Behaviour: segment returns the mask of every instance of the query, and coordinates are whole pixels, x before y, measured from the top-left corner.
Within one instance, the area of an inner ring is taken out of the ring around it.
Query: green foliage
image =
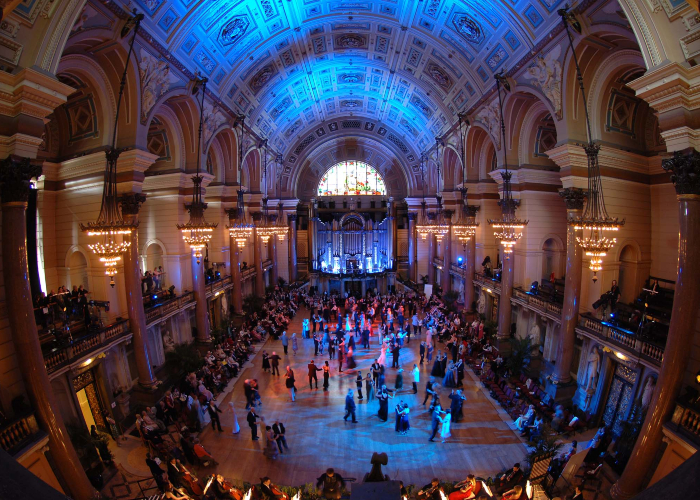
[[[172,372],[172,375],[176,376],[182,373],[188,373],[196,371],[203,366],[204,360],[199,352],[193,344],[182,343],[177,345],[170,351],[166,353],[166,360]]]
[[[498,328],[497,322],[493,321],[485,321],[485,315],[483,319],[484,321],[484,337],[488,339],[490,338],[494,338],[496,336],[497,332],[497,326]]]
[[[510,339],[511,349],[510,355],[506,361],[506,365],[512,375],[518,377],[520,374],[523,368],[529,365],[533,351],[539,347],[534,345],[533,346],[531,337],[528,336],[523,338],[516,338]]]
[[[92,468],[95,463],[99,463],[101,459],[98,449],[102,448],[105,458],[114,458],[108,448],[108,439],[106,435],[100,434],[98,439],[93,438],[88,430],[84,425],[76,424],[68,424],[67,427],[70,439],[79,457],[81,464],[86,471]]]
[[[428,275],[422,275],[420,276],[420,280],[424,285],[427,284],[428,284],[429,279]]]
[[[243,299],[243,309],[246,313],[253,314],[254,312],[261,313],[263,309],[265,302],[264,298],[256,296],[251,294],[247,296]]]

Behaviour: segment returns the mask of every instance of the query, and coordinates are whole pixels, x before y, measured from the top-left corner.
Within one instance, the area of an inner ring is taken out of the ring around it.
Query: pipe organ
[[[390,269],[393,258],[388,252],[389,222],[388,217],[378,223],[366,219],[357,212],[351,212],[338,219],[325,223],[317,220],[316,229],[318,270],[333,274],[344,274],[377,273]]]

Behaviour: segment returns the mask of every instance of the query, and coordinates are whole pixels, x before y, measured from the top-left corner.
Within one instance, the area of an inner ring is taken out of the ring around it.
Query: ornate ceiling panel
[[[407,167],[415,161],[415,154],[427,147],[456,121],[456,114],[474,104],[493,84],[493,74],[521,59],[558,21],[556,10],[564,0],[421,0],[349,1],[337,0],[247,1],[209,0],[120,0],[126,9],[136,7],[145,13],[147,29],[192,71],[198,71],[209,77],[214,91],[235,110],[246,115],[257,133],[267,138],[289,163],[304,158],[306,148],[326,134],[353,136],[359,131],[382,137]]]

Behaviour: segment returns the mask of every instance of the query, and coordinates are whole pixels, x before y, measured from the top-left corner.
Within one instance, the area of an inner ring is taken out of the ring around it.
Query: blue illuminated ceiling
[[[407,157],[433,144],[435,138],[456,122],[456,114],[469,108],[493,83],[493,74],[517,62],[558,23],[556,10],[564,0],[389,0],[385,1],[269,0],[239,1],[213,0],[121,0],[124,5],[138,6],[146,15],[146,28],[192,71],[199,71],[209,77],[213,90],[236,111],[245,114],[256,131],[289,159],[305,155],[304,147],[324,135],[353,135],[355,127],[367,134],[388,130],[393,142]],[[336,126],[350,121],[359,127]]]

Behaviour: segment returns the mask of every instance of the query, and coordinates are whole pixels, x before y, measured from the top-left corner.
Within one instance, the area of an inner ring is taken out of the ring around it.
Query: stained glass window
[[[342,161],[331,167],[322,177],[319,183],[317,192],[319,196],[354,195],[386,195],[386,188],[385,183],[382,177],[375,168],[363,162],[357,161]]]

